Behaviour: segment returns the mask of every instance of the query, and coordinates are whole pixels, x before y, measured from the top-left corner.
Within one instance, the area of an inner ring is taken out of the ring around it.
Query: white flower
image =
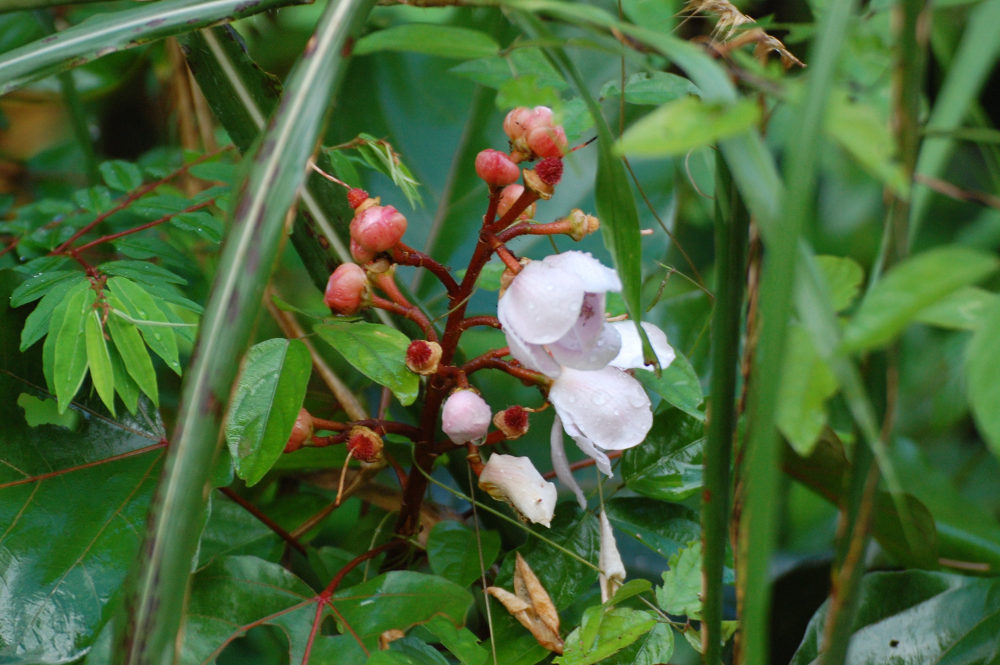
[[[553,483],[545,481],[528,458],[493,453],[488,460],[479,477],[479,486],[493,497],[510,503],[521,516],[528,520],[549,527],[556,506],[557,490]]]
[[[442,411],[442,429],[449,438],[456,444],[463,444],[470,441],[476,441],[486,436],[492,416],[489,406],[475,391],[467,389],[454,391],[445,401]]]
[[[602,265],[588,253],[569,251],[529,263],[515,278],[499,302],[498,315],[513,356],[525,366],[552,377],[557,376],[563,367],[587,370],[603,368],[617,355],[621,344],[617,330],[607,325],[604,316],[606,291],[621,291],[621,283],[615,271]]]
[[[617,548],[616,543],[610,523],[603,509],[600,513],[601,532],[599,556],[599,583],[601,590],[602,603],[606,603],[624,583],[626,573],[623,562]]]

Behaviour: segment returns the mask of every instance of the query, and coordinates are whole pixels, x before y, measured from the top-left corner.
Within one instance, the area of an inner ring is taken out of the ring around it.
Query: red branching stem
[[[348,573],[362,563],[377,556],[386,550],[398,545],[397,540],[390,540],[354,558],[348,563],[335,575],[327,586],[319,595],[319,599],[332,607],[330,600],[336,590]]]
[[[383,455],[393,469],[400,484],[400,487],[405,487],[406,479],[406,472],[397,460],[387,450],[383,450]]]
[[[460,287],[446,267],[427,255],[400,242],[390,252],[394,262],[404,265],[426,268],[432,274],[443,284],[449,295],[457,293]]]
[[[43,481],[50,478],[55,477],[139,455],[140,455],[165,447],[169,444],[165,438],[157,443],[134,450],[83,464],[53,471],[0,484],[0,489],[5,489],[11,487]]]
[[[317,602],[316,611],[314,617],[312,627],[303,652],[302,665],[308,665],[313,645],[320,626],[322,621],[325,602]]]
[[[482,315],[469,317],[459,323],[460,330],[464,331],[476,326],[485,326],[500,329],[501,325],[499,321],[495,316]]]
[[[527,385],[534,385],[546,387],[552,380],[540,373],[512,363],[497,356],[495,350],[471,360],[460,368],[468,375],[483,369],[496,369],[504,372],[520,380]]]
[[[338,432],[346,432],[355,426],[364,426],[381,433],[390,433],[402,435],[412,439],[421,435],[421,431],[417,427],[404,423],[379,419],[366,419],[348,422],[333,421],[313,416],[314,427],[319,430],[326,430]]]
[[[507,242],[516,237],[526,235],[551,235],[564,234],[569,235],[573,230],[573,226],[570,220],[564,218],[553,222],[540,224],[523,222],[514,225],[497,233],[497,239],[501,242]]]
[[[494,223],[487,226],[488,230],[497,231],[502,230],[515,223],[519,215],[533,203],[539,199],[539,195],[535,191],[526,188],[515,202],[499,220]]]
[[[220,490],[223,494],[235,502],[246,510],[280,537],[288,544],[304,555],[306,554],[306,549],[297,539],[266,515],[256,506],[228,487],[221,487]]]
[[[588,458],[574,463],[569,466],[569,470],[573,471],[592,466],[597,462],[592,458]],[[622,455],[624,451],[607,451],[607,457],[611,460],[616,459]],[[543,474],[542,477],[548,480],[556,477],[556,471],[551,471]]]
[[[378,296],[372,295],[372,305],[411,320],[419,326],[423,332],[427,340],[437,342],[438,336],[431,322],[423,313],[420,309],[412,305],[408,306],[399,304]]]
[[[184,173],[193,166],[213,158],[222,152],[233,147],[227,146],[217,151],[206,154],[190,162],[183,165],[163,178],[145,184],[134,190],[124,197],[112,208],[99,215],[91,222],[80,229],[58,247],[49,254],[62,254],[81,237],[112,215],[125,209],[141,197],[176,177]]]
[[[479,447],[471,442],[467,442],[466,445],[467,454],[466,458],[473,473],[478,477],[480,476],[484,468],[484,464],[479,454]]]
[[[182,210],[165,215],[160,218],[144,224],[109,235],[103,236],[81,246],[68,250],[75,259],[80,252],[81,253],[95,246],[115,240],[122,237],[143,231],[169,221],[177,215],[192,212],[209,206],[215,204],[215,199],[213,198],[190,206]]]
[[[489,186],[489,200],[486,213],[483,219],[483,228],[492,226],[496,219],[496,213],[498,208],[502,187],[493,185]]]

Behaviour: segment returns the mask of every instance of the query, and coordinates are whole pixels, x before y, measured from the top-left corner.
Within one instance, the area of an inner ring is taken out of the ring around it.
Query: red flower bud
[[[519,405],[515,405],[497,413],[493,419],[494,425],[504,434],[507,439],[515,439],[527,433],[529,426],[528,411]]]
[[[441,346],[437,343],[432,341],[414,340],[408,347],[406,354],[406,366],[415,373],[422,375],[428,375],[433,374],[437,371],[442,352]]]
[[[535,125],[528,133],[526,137],[526,143],[529,150],[539,157],[560,157],[565,153],[568,146],[568,141],[564,129],[560,126],[548,125]]]
[[[324,302],[334,312],[347,315],[356,313],[362,305],[367,284],[367,276],[363,268],[353,263],[344,263],[337,267],[330,277],[324,295]]]
[[[353,209],[357,209],[359,207],[369,198],[369,194],[365,190],[358,188],[351,188],[347,194],[349,204]]]
[[[311,415],[305,408],[301,408],[299,413],[295,422],[283,452],[289,453],[302,448],[307,441],[312,437],[314,430],[314,423]]]
[[[376,255],[376,252],[367,249],[358,244],[357,241],[352,238],[350,240],[350,251],[352,258],[359,263],[366,264],[374,259]]]
[[[493,149],[485,149],[478,154],[475,161],[475,168],[477,173],[488,185],[495,186],[509,185],[517,180],[520,174],[520,170],[507,154]]]
[[[392,206],[381,206],[375,205],[359,211],[355,216],[350,225],[350,235],[362,248],[376,253],[388,250],[397,244],[405,233],[407,226],[407,219]]]
[[[527,130],[529,122],[533,115],[533,111],[526,107],[517,107],[508,113],[503,123],[503,129],[509,139],[513,142],[523,137]]]
[[[381,460],[384,445],[381,437],[374,431],[368,427],[358,426],[354,426],[350,431],[346,446],[350,452],[352,457],[366,463],[373,463]]]

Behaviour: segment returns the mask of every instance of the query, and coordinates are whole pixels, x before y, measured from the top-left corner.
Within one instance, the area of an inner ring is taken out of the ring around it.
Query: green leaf
[[[832,300],[832,311],[839,312],[846,308],[853,302],[860,290],[864,275],[863,270],[857,262],[847,257],[825,256],[816,256],[816,262],[826,280]]]
[[[312,365],[311,355],[302,340],[278,338],[260,342],[248,351],[227,418],[226,437],[237,475],[251,487],[262,479],[282,453],[303,403]]]
[[[798,325],[790,325],[788,332],[788,337],[777,406],[777,426],[791,446],[801,455],[808,456],[827,422],[826,401],[837,392],[838,384],[831,370],[818,353],[807,331]]]
[[[379,636],[388,629],[406,630],[437,617],[446,619],[456,626],[463,625],[466,613],[473,602],[471,594],[463,587],[437,576],[408,571],[392,571],[358,585],[338,591],[330,601],[336,610],[338,625],[344,630],[348,628],[370,649],[377,649]]]
[[[760,119],[760,110],[756,101],[748,99],[732,103],[712,102],[689,96],[669,102],[641,119],[627,129],[615,146],[616,153],[640,157],[657,157],[683,155],[690,151],[745,132],[756,126]]]
[[[489,652],[480,645],[476,636],[466,628],[457,628],[449,621],[441,617],[434,617],[423,626],[434,635],[449,652],[456,656],[463,665],[484,665],[489,657]]]
[[[479,58],[495,55],[500,47],[493,38],[487,34],[479,31],[461,27],[429,23],[412,23],[394,26],[368,34],[358,40],[353,49],[353,55],[363,55],[380,51],[406,51],[448,58],[466,59]]]
[[[313,326],[318,335],[356,369],[373,381],[390,389],[403,406],[408,406],[416,400],[419,385],[418,376],[405,367],[405,356],[410,340],[402,333],[385,325],[363,322],[332,321]]]
[[[482,558],[482,566],[488,570],[498,555],[500,548],[499,535],[493,531],[480,531],[478,543],[475,531],[456,521],[442,521],[435,525],[428,536],[426,549],[429,563],[433,572],[462,586],[468,586],[481,577],[480,555]]]
[[[100,264],[97,269],[108,275],[115,275],[128,278],[134,281],[149,283],[164,282],[181,285],[185,285],[188,281],[167,269],[148,261],[126,260],[118,260]]]
[[[78,271],[52,271],[37,274],[23,282],[11,293],[10,300],[11,307],[18,307],[41,298],[58,284],[66,280],[85,279],[84,275]]]
[[[1000,303],[994,302],[981,318],[979,326],[969,343],[965,367],[967,376],[967,390],[972,413],[978,428],[993,454],[1000,459],[1000,379],[997,374],[1000,363],[1000,339],[997,334],[1000,329]]]
[[[1000,647],[1000,610],[995,601],[1000,589],[1000,580],[993,578],[986,579],[922,571],[870,573],[863,578],[846,665],[860,665],[895,662],[922,662],[943,665],[969,665],[994,662]],[[802,642],[790,665],[805,665],[816,661],[829,605],[828,600],[812,618]]]
[[[419,205],[421,200],[417,188],[419,184],[409,169],[389,143],[368,134],[362,133],[357,138],[359,144],[354,147],[367,165],[376,171],[389,177],[393,182],[403,193],[411,206]]]
[[[51,374],[60,412],[64,412],[79,389],[87,372],[88,361],[84,331],[85,318],[91,313],[97,295],[89,288],[76,293],[66,301],[64,316],[57,329],[51,327],[49,335],[55,337],[52,354],[52,367]]]
[[[386,650],[376,651],[369,659],[366,665],[449,665],[449,661],[437,650],[414,636],[406,636],[391,642]]]
[[[125,312],[142,332],[145,342],[177,375],[181,374],[176,338],[170,327],[162,324],[169,323],[165,315],[148,292],[127,278],[115,276],[109,279],[106,287],[120,302]]]
[[[697,513],[683,505],[656,503],[642,497],[617,497],[605,502],[606,510],[609,519],[614,527],[631,536],[647,547],[666,558],[672,556],[692,540],[700,537],[701,530]]]
[[[136,164],[121,160],[112,160],[100,164],[98,168],[104,183],[112,189],[122,192],[130,192],[140,187],[143,183],[143,177],[142,172]]]
[[[663,575],[663,586],[656,589],[657,602],[662,610],[673,615],[682,615],[696,620],[701,614],[701,601],[700,597],[702,585],[701,572],[701,546],[698,541],[694,541],[669,559],[669,569]]]
[[[54,34],[9,51],[0,55],[0,96],[31,81],[87,62],[103,55],[225,20],[232,20],[262,12],[288,3],[287,0],[259,0],[253,3],[242,0],[163,0],[152,5],[145,5],[94,15],[87,20]]]
[[[699,409],[704,400],[704,396],[699,378],[687,358],[677,351],[675,358],[668,367],[662,369],[658,378],[653,371],[641,369],[635,371],[635,376],[643,385],[646,389],[660,396],[663,400],[690,415],[700,420],[704,420],[705,414]]]
[[[510,79],[500,85],[496,99],[497,108],[506,109],[522,106],[532,107],[542,105],[554,108],[560,104],[560,95],[554,86],[541,85],[536,75],[527,75]]]
[[[896,265],[868,292],[844,332],[842,348],[847,351],[861,351],[886,344],[901,332],[923,309],[962,287],[971,285],[993,272],[1000,264],[995,256],[960,246],[944,246],[925,251]]]
[[[560,90],[567,88],[566,82],[552,66],[539,48],[527,47],[511,51],[502,56],[496,56],[464,62],[451,68],[450,72],[467,78],[483,86],[498,89],[513,77],[533,77],[540,87],[550,87]],[[497,107],[506,112],[509,107]]]
[[[120,355],[116,350],[111,350],[110,355],[115,390],[118,394],[128,410],[132,414],[136,414],[138,409],[140,391],[139,387],[129,374]]]
[[[92,382],[96,391],[113,416],[115,412],[114,403],[114,390],[115,384],[111,358],[101,325],[100,314],[96,309],[91,309],[86,315],[84,326],[85,336],[86,356]]]
[[[674,652],[674,633],[668,625],[658,622],[649,632],[639,638],[636,642],[610,657],[602,661],[603,665],[658,665],[669,662]]]
[[[81,275],[79,280],[66,280],[60,281],[54,285],[47,291],[33,311],[27,318],[21,333],[20,350],[23,352],[44,336],[50,330],[50,322],[57,309],[61,319],[65,309],[60,307],[72,294],[89,289],[90,282]]]
[[[585,609],[581,626],[570,633],[566,639],[564,653],[552,660],[559,665],[590,665],[611,656],[633,643],[653,628],[657,621],[654,615],[647,611],[619,607],[607,610],[602,606],[595,606]]]
[[[919,312],[915,318],[918,322],[954,330],[976,330],[988,309],[995,306],[1000,300],[997,295],[977,287],[965,287],[957,290],[943,299]]]
[[[655,71],[653,72],[641,72],[630,75],[625,82],[625,99],[627,103],[641,105],[654,105],[658,106],[688,95],[700,95],[699,89],[688,79],[677,75],[664,72]],[[621,88],[618,80],[612,80],[603,86],[600,93],[601,98],[618,99],[621,95]]]
[[[622,457],[621,471],[629,489],[650,498],[679,502],[697,492],[702,486],[702,467],[701,458],[705,443],[705,430],[704,423],[675,408],[656,414],[652,429],[643,444],[625,451]]]
[[[866,170],[882,182],[898,196],[904,198],[908,196],[909,182],[901,165],[895,160],[896,146],[892,136],[885,129],[887,123],[872,106],[847,100],[846,94],[832,94],[830,108],[827,113],[825,131],[838,143]]]
[[[136,326],[115,315],[110,315],[106,322],[112,341],[120,356],[127,374],[143,392],[150,398],[154,405],[158,405],[158,390],[156,374],[148,351]],[[114,296],[109,294],[108,301],[111,306],[117,308],[124,308],[123,304]]]
[[[609,605],[617,605],[632,597],[645,593],[652,590],[652,584],[649,580],[643,579],[634,579],[626,582],[616,591],[614,595],[608,602]]]

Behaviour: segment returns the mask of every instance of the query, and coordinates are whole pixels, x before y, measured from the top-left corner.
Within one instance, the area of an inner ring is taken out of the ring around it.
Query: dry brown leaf
[[[559,635],[559,618],[558,613],[547,592],[530,567],[520,554],[516,553],[514,580],[514,594],[499,587],[488,587],[487,592],[498,600],[535,638],[544,647],[558,654],[562,654],[564,644]]]

